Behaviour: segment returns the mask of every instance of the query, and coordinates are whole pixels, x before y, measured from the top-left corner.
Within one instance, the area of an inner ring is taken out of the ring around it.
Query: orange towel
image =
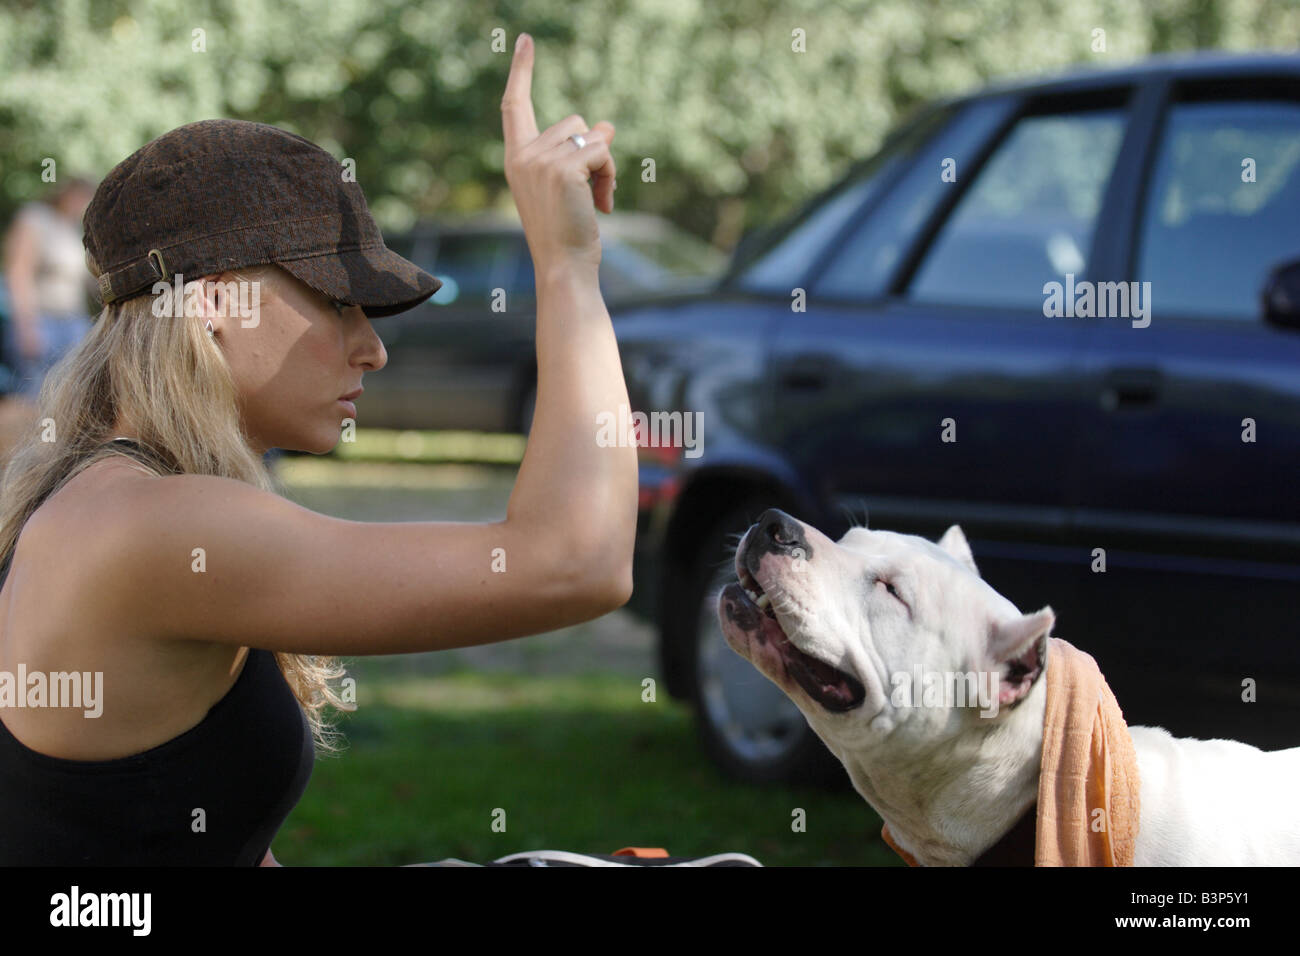
[[[1044,738],[1039,778],[1035,866],[1132,866],[1140,818],[1140,782],[1136,753],[1120,708],[1093,657],[1056,637],[1049,638]]]
[[[1049,640],[1043,745],[1038,789],[1035,866],[1132,866],[1140,818],[1140,782],[1136,754],[1119,706],[1092,656],[1053,636]],[[916,860],[896,845],[886,825],[882,830],[883,840],[911,866],[918,866]]]

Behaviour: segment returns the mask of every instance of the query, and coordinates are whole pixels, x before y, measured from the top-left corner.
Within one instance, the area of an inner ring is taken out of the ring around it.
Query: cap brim
[[[443,282],[385,246],[289,260],[277,260],[276,264],[310,286],[330,297],[349,305],[360,305],[369,319],[389,316],[414,308],[436,293]]]

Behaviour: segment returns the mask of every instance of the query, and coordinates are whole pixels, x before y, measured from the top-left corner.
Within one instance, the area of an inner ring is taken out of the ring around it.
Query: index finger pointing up
[[[504,95],[502,101],[502,115],[504,140],[507,153],[513,152],[536,139],[539,135],[531,97],[531,82],[534,59],[534,48],[532,39],[527,33],[521,33],[517,40]]]

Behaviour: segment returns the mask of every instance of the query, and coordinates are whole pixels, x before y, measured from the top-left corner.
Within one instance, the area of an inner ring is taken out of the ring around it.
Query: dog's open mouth
[[[865,698],[865,688],[855,677],[803,652],[790,641],[773,610],[770,599],[755,579],[742,567],[738,567],[739,583],[728,585],[723,594],[733,603],[729,612],[738,625],[748,632],[753,632],[760,643],[771,643],[778,653],[787,672],[810,697],[831,712],[845,712],[862,704]]]

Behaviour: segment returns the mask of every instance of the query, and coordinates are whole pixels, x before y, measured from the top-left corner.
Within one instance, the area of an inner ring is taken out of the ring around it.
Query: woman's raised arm
[[[507,176],[534,260],[537,288],[537,395],[533,426],[504,521],[489,524],[356,522],[320,515],[242,482],[207,476],[177,476],[115,485],[106,528],[83,552],[87,595],[128,633],[239,644],[293,653],[360,655],[424,651],[500,641],[589,620],[624,604],[629,597],[637,505],[637,462],[634,442],[603,440],[602,418],[617,422],[628,399],[614,333],[597,282],[600,248],[593,203],[612,211],[614,165],[608,149],[614,127],[602,122],[588,131],[579,116],[570,116],[538,135],[531,105],[532,38],[516,50],[502,106]],[[567,137],[575,132],[587,139],[582,149]]]

